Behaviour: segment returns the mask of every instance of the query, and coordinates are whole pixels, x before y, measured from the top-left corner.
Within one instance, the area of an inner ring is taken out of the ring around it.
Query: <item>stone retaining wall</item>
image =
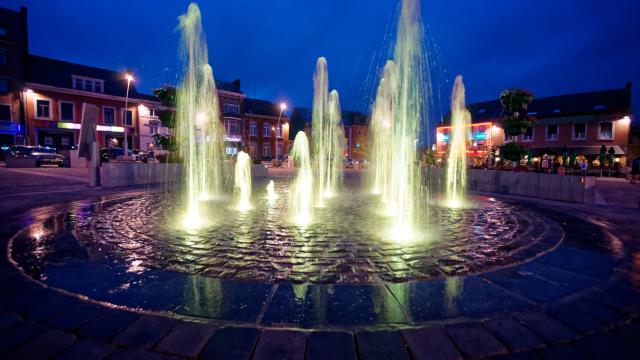
[[[578,176],[523,172],[516,172],[480,169],[468,169],[467,176],[468,191],[491,192],[540,198],[561,201],[591,204],[595,203],[595,178]],[[431,188],[443,191],[445,186],[445,170],[440,168],[426,168],[425,173],[425,180]]]

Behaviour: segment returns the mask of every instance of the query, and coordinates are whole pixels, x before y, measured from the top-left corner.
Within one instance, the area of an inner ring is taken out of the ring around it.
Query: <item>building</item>
[[[515,141],[529,149],[537,156],[548,154],[560,154],[564,146],[575,150],[579,155],[591,162],[597,158],[602,145],[615,150],[616,162],[622,165],[627,164],[627,159],[631,121],[631,84],[627,83],[625,87],[616,89],[572,94],[534,99],[527,109],[527,115],[532,118],[532,126],[528,128],[524,134],[516,136],[506,136],[500,125],[502,114],[502,107],[499,100],[471,104],[467,105],[472,117],[469,134],[468,153],[471,165],[479,165],[485,163],[492,149],[507,142]],[[446,154],[450,131],[449,114],[436,129],[436,155],[442,157]]]
[[[274,157],[279,160],[282,160],[284,155],[288,153],[289,147],[289,119],[276,104],[265,100],[246,98],[244,102],[243,133],[244,142],[250,156],[255,160],[259,160],[265,157],[269,158]]]
[[[368,125],[369,119],[368,115],[360,112],[348,110],[342,110],[342,124],[345,136],[344,143],[344,156],[359,160],[366,159],[368,150]],[[296,135],[298,131],[304,131],[312,142],[312,109],[297,107],[292,111],[291,118],[291,123],[292,133]]]
[[[24,122],[22,104],[24,76],[24,67],[28,53],[27,18],[27,8],[21,7],[19,12],[7,9],[0,8],[0,147],[5,148],[11,145],[25,143],[24,130]]]
[[[225,151],[227,155],[235,155],[245,142],[242,133],[242,111],[245,95],[241,90],[240,78],[230,82],[220,81],[216,80],[216,87],[220,109],[221,119],[224,126],[224,141]]]
[[[125,73],[102,69],[34,55],[29,55],[26,63],[25,90],[24,100],[26,123],[25,135],[29,144],[53,147],[57,149],[68,149],[77,145],[84,104],[93,104],[100,108],[97,130],[98,141],[102,147],[123,145],[126,135],[129,148],[146,149],[152,144],[151,137],[154,133],[160,131],[161,123],[155,112],[163,106],[155,96],[137,93],[134,82],[129,84]]]

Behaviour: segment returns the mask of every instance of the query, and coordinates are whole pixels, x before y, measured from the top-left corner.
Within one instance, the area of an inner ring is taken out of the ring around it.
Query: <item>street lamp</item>
[[[280,131],[280,136],[282,136],[282,130],[280,126],[281,117],[284,110],[286,110],[287,106],[285,102],[282,102],[279,104],[280,110],[277,124],[276,135],[275,145],[276,153],[276,163],[278,163],[278,131]]]
[[[125,101],[125,110],[123,113],[123,117],[124,139],[124,157],[127,158],[128,156],[128,133],[126,121],[127,115],[129,110],[128,109],[128,98],[129,94],[130,84],[134,79],[132,75],[128,73],[124,75],[127,81],[127,87]]]

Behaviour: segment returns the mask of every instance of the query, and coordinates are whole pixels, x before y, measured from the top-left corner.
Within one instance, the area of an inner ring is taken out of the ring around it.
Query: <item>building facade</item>
[[[244,104],[243,129],[243,135],[245,147],[252,159],[256,160],[265,159],[275,159],[282,160],[289,151],[289,118],[279,108],[276,104],[265,100],[246,98]]]
[[[565,146],[571,150],[575,149],[577,154],[593,164],[597,159],[601,146],[605,145],[607,149],[614,148],[616,162],[623,166],[628,162],[628,150],[632,117],[631,104],[631,84],[627,83],[625,87],[616,89],[573,94],[534,99],[527,109],[527,114],[532,120],[531,125],[523,135],[507,136],[499,125],[503,114],[499,100],[477,103],[467,105],[473,119],[469,127],[468,154],[471,165],[485,164],[493,148],[497,148],[507,142],[515,141],[533,152],[535,156],[550,154],[559,154]],[[441,158],[446,155],[451,131],[447,115],[436,128],[436,155]]]

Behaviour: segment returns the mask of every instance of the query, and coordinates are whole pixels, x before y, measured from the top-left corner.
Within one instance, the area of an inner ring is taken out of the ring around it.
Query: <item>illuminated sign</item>
[[[485,132],[478,132],[474,133],[474,139],[477,140],[486,140],[487,138],[487,133]]]
[[[79,129],[81,128],[81,124],[76,123],[64,122],[58,122],[57,125],[58,128],[65,129]]]
[[[224,141],[233,142],[241,142],[242,140],[241,135],[224,134]]]
[[[106,132],[124,132],[124,128],[119,126],[109,126],[97,125],[97,131]]]

